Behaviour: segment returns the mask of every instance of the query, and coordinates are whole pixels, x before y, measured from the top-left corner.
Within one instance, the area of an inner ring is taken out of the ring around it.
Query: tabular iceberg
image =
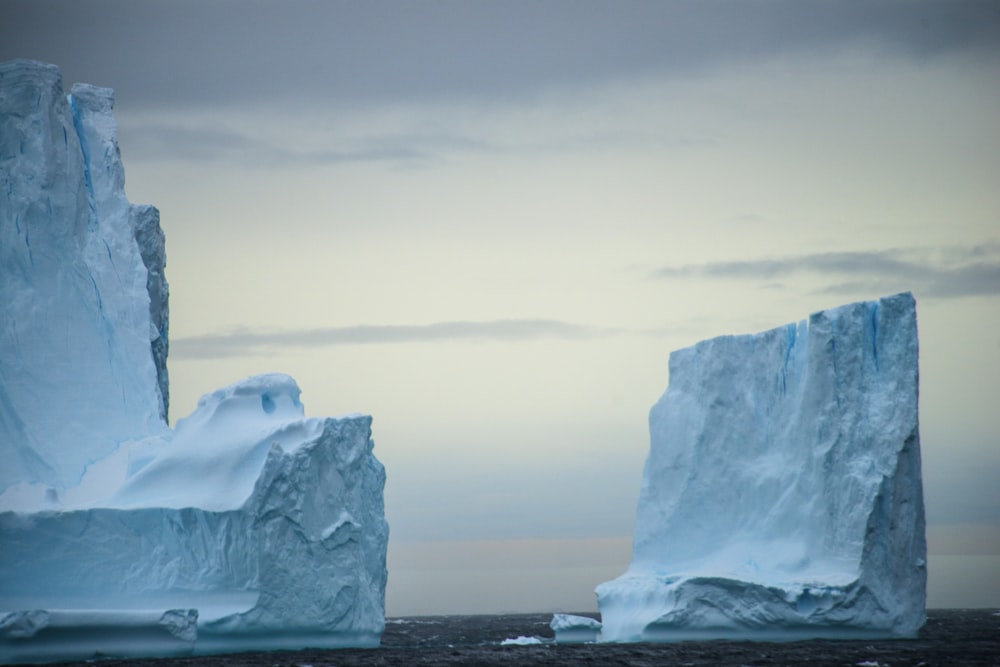
[[[371,417],[306,418],[295,380],[283,374],[257,375],[202,397],[194,413],[168,429],[168,288],[164,275],[164,241],[156,208],[128,204],[112,113],[113,91],[77,84],[66,99],[57,67],[29,61],[0,63],[0,257],[0,457],[0,662],[83,658],[102,655],[164,655],[264,648],[377,646],[384,626],[387,528],[383,505],[384,469],[372,453]]]
[[[669,388],[649,412],[651,444],[639,500],[631,566],[623,576],[597,587],[603,641],[662,641],[715,637],[770,639],[914,636],[925,620],[926,550],[918,423],[918,357],[915,300],[907,293],[815,313],[806,321],[757,334],[714,338],[670,354]]]

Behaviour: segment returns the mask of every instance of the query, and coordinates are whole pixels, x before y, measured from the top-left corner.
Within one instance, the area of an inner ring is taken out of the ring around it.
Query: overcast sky
[[[386,506],[391,528],[388,614],[595,609],[593,586],[625,571],[648,436],[647,411],[666,387],[668,352],[713,335],[754,332],[803,318],[814,310],[910,289],[917,298],[921,341],[921,425],[930,541],[930,606],[1000,606],[1000,185],[1000,4],[992,1],[426,2],[15,2],[0,0],[0,61],[22,56],[56,63],[65,80],[113,87],[129,199],[161,208],[171,288],[171,419],[189,414],[199,395],[248,375],[277,370],[297,377],[308,415],[372,413],[376,452],[387,468]]]

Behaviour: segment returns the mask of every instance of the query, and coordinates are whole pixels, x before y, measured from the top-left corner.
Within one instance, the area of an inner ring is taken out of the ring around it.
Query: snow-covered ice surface
[[[815,313],[807,320],[754,335],[717,337],[671,353],[669,387],[650,412],[651,449],[645,466],[635,529],[632,563],[625,575],[597,587],[604,641],[662,641],[719,637],[781,640],[812,637],[913,637],[925,621],[926,551],[918,424],[918,354],[915,300],[906,293]]]
[[[234,650],[378,645],[384,626],[387,529],[383,508],[384,469],[372,453],[371,417],[306,418],[296,382],[282,373],[254,376],[202,397],[193,414],[167,427],[168,286],[164,277],[164,241],[156,209],[127,203],[109,90],[79,84],[65,97],[58,67],[29,61],[0,63],[0,309],[0,529],[0,661],[84,658],[96,655],[169,655]]]

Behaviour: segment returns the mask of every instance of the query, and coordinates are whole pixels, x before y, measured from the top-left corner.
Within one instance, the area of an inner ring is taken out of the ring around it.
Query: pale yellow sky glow
[[[993,401],[1000,392],[1000,315],[995,294],[940,300],[903,276],[802,271],[758,279],[654,278],[657,268],[843,252],[876,253],[911,250],[915,263],[933,263],[940,252],[989,244],[992,261],[1000,257],[1000,190],[987,175],[1000,173],[1000,143],[993,117],[971,100],[1000,112],[1000,97],[954,62],[921,67],[855,58],[768,66],[675,86],[644,83],[575,93],[572,106],[555,96],[530,108],[492,109],[457,111],[461,133],[495,147],[482,150],[457,147],[430,161],[278,167],[186,164],[176,181],[162,161],[129,162],[129,195],[159,202],[169,239],[174,335],[177,339],[244,328],[266,331],[534,318],[554,319],[593,328],[592,338],[525,341],[444,341],[259,349],[219,362],[175,358],[171,365],[175,416],[183,414],[204,390],[250,373],[280,368],[298,377],[310,415],[360,410],[374,414],[377,450],[388,468],[387,510],[393,530],[390,613],[416,613],[428,598],[411,599],[428,575],[406,567],[411,541],[489,537],[491,523],[506,538],[628,536],[646,447],[645,412],[665,387],[668,351],[712,335],[755,331],[803,317],[813,310],[910,288],[917,294],[922,338],[923,424],[929,515],[958,499],[943,496],[989,492],[987,487],[936,484],[941,459],[968,456],[971,467],[997,463]],[[527,574],[492,573],[470,588],[471,554],[461,577],[442,577],[462,603],[438,602],[440,611],[516,609],[509,582]],[[406,133],[405,122],[455,113],[447,109],[413,109],[386,132]],[[322,124],[322,116],[288,114],[282,122],[302,132]],[[583,571],[572,571],[580,591],[564,604],[587,605],[591,583]],[[931,603],[952,604],[952,588],[931,585]],[[613,468],[605,503],[599,472]],[[616,565],[628,564],[628,539],[624,541]],[[538,554],[537,568],[551,569],[550,554]],[[572,586],[561,581],[552,594],[565,596]],[[998,507],[994,496],[966,501]],[[826,293],[825,288],[854,282],[863,284]],[[756,76],[767,96],[752,95]],[[282,126],[269,139],[280,146]]]
[[[562,77],[515,67],[499,76],[502,48],[440,54],[374,93],[361,84],[383,71],[359,59],[352,78],[333,73],[333,60],[277,93],[222,55],[204,63],[256,90],[201,98],[164,75],[148,83],[138,61],[127,81],[116,81],[117,66],[68,61],[85,43],[4,55],[48,59],[63,67],[65,78],[118,88],[116,112],[130,201],[157,205],[166,236],[171,297],[171,419],[188,415],[200,395],[250,374],[282,370],[298,379],[308,415],[372,414],[376,454],[387,467],[386,510],[390,525],[388,615],[596,609],[593,586],[624,571],[648,441],[647,410],[666,388],[669,351],[715,335],[753,332],[794,321],[823,308],[911,289],[917,299],[921,352],[921,425],[930,550],[928,606],[1000,606],[1000,412],[1000,48],[971,28],[954,38],[935,22],[902,47],[875,28],[841,36],[815,28],[816,47],[778,32],[746,51],[719,40],[714,53],[677,52],[603,70],[588,59]],[[637,3],[624,13],[624,25],[663,22],[665,49],[684,37],[669,27],[671,3]],[[525,47],[547,73],[560,35],[556,27],[552,43]],[[720,26],[743,25],[721,9],[705,14]],[[946,16],[948,4],[929,2],[911,9]],[[808,25],[800,10],[777,3],[773,10]],[[204,77],[180,60],[175,77]],[[999,34],[995,12],[982,30]],[[308,68],[290,57],[287,68]],[[472,64],[448,66],[465,55]]]

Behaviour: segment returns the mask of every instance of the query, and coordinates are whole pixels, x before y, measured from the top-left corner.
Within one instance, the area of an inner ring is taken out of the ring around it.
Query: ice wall
[[[123,170],[118,150],[110,90],[77,84],[67,99],[58,67],[30,61],[0,63],[0,363],[0,492],[17,483],[31,480],[58,493],[77,483],[87,465],[115,451],[119,443],[164,429],[166,410],[165,347],[167,324],[164,241],[154,208],[133,208],[125,198]],[[156,321],[151,320],[151,295],[155,293]],[[164,353],[156,359],[153,346],[163,347]],[[143,256],[148,256],[151,269],[147,271]]]
[[[597,588],[604,640],[625,641],[725,637],[760,638],[914,636],[925,620],[926,554],[918,424],[918,355],[915,301],[908,293],[815,313],[807,320],[758,334],[714,338],[670,354],[670,386],[650,412],[650,452],[644,470],[630,568],[624,575]]]

